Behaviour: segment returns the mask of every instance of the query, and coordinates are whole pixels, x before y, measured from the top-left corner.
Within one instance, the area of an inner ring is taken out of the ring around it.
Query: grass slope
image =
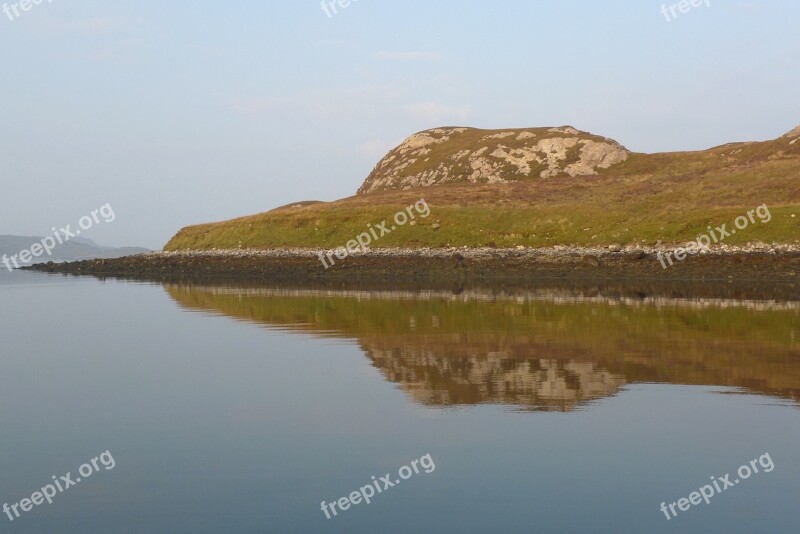
[[[390,222],[394,214],[424,197],[431,209],[431,215],[414,226],[405,225],[381,239],[372,246],[385,247],[491,246],[504,247],[521,246],[585,245],[679,243],[691,240],[711,226],[726,224],[730,230],[736,217],[766,203],[773,219],[764,225],[759,221],[725,240],[727,244],[758,242],[800,243],[800,142],[784,137],[772,141],[730,144],[704,151],[655,154],[632,154],[628,160],[591,177],[533,179],[507,184],[448,184],[403,191],[376,192],[327,203],[302,203],[231,221],[187,227],[178,232],[164,249],[170,250],[225,248],[339,247],[366,230],[368,223]]]

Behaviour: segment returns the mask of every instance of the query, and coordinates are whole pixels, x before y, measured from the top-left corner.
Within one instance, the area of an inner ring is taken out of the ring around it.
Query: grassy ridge
[[[765,225],[759,221],[725,240],[728,245],[755,242],[800,243],[800,143],[781,138],[774,141],[726,145],[698,153],[632,154],[627,161],[590,177],[534,179],[508,184],[481,184],[461,183],[433,186],[414,190],[378,192],[329,203],[304,203],[230,221],[183,228],[167,245],[165,250],[206,249],[214,248],[339,247],[366,230],[368,223],[390,222],[394,214],[424,197],[429,204],[431,215],[414,226],[404,225],[372,245],[383,247],[494,246],[503,247],[524,246],[583,245],[683,243],[706,231],[706,227],[727,224],[730,231],[735,218],[765,203],[769,208],[773,219]]]

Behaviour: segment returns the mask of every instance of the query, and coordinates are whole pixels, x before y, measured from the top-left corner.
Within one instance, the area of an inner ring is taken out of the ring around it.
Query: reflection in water
[[[412,350],[400,349],[366,349],[374,363],[388,379],[399,384],[416,400],[426,405],[442,406],[488,402],[520,405],[529,409],[568,411],[580,403],[614,394],[625,381],[624,377],[600,369],[592,362],[567,361],[536,359],[515,360],[506,358],[500,353],[490,353],[485,356],[447,358],[430,353],[416,353]]]
[[[166,284],[167,291],[182,307],[217,313],[278,328],[322,336],[355,339],[378,370],[417,401],[428,406],[450,406],[486,403],[509,404],[524,410],[568,411],[595,400],[614,395],[623,385],[642,382],[732,387],[797,402],[800,398],[800,350],[796,330],[800,320],[800,303],[725,300],[613,299],[595,295],[589,298],[563,291],[550,291],[507,297],[478,292],[465,294],[302,290],[215,287]]]

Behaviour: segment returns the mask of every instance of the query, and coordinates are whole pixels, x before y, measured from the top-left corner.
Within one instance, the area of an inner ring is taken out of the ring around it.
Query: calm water
[[[116,462],[12,522],[0,515],[0,531],[17,533],[512,532],[620,533],[663,532],[797,532],[800,487],[800,305],[725,301],[620,301],[539,294],[500,299],[479,292],[461,295],[300,291],[149,284],[2,272],[0,318],[0,503],[16,503],[51,482],[51,475],[65,475],[108,449]],[[673,502],[767,452],[775,466],[668,521],[658,506]],[[436,470],[420,473],[329,520],[319,507],[366,485],[429,453]]]

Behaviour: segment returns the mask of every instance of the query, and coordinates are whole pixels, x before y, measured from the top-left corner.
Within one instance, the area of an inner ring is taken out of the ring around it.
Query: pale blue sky
[[[84,236],[106,244],[160,247],[182,226],[260,212],[301,199],[331,200],[352,195],[382,154],[411,133],[442,124],[491,128],[568,125],[614,138],[635,151],[700,149],[732,141],[774,138],[800,124],[800,42],[797,29],[800,5],[796,0],[712,0],[668,23],[660,11],[661,1],[509,0],[503,1],[359,0],[329,19],[317,0],[178,1],[48,0],[12,20],[0,12],[0,136],[3,180],[0,198],[0,234],[40,235],[76,220],[107,202],[112,204],[118,220],[95,227]]]

